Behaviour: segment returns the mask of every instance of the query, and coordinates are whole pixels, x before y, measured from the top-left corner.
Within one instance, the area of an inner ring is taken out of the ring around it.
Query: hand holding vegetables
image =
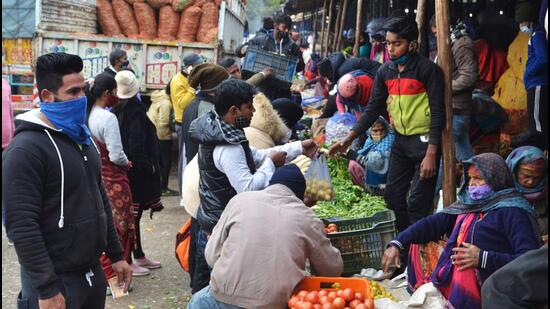
[[[302,142],[302,146],[303,150],[302,154],[310,158],[312,158],[317,154],[318,148],[317,144],[311,139],[309,139]]]

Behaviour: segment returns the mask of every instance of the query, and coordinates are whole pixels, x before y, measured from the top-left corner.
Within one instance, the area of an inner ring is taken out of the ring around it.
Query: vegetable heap
[[[370,283],[370,292],[372,296],[374,299],[387,298],[395,302],[398,302],[396,298],[391,294],[379,283],[371,280]]]
[[[310,291],[303,290],[293,296],[288,302],[288,307],[291,309],[312,309],[316,308],[329,309],[341,309],[345,308],[366,309],[374,309],[374,302],[372,298],[366,297],[362,293],[357,292],[350,288],[343,289]]]
[[[331,201],[321,201],[313,208],[317,216],[322,219],[334,217],[339,217],[343,219],[352,219],[369,217],[379,212],[386,210],[386,204],[382,197],[368,194],[364,192],[363,188],[353,184],[349,176],[347,167],[348,165],[347,160],[343,158],[329,158],[328,161],[329,168],[335,193],[335,198]]]

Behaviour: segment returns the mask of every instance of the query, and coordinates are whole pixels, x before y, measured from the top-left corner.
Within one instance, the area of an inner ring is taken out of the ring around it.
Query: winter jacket
[[[429,143],[436,145],[440,144],[441,134],[444,127],[445,119],[443,76],[441,69],[433,62],[415,53],[409,60],[403,72],[399,72],[397,66],[392,62],[385,63],[377,72],[373,86],[371,98],[362,116],[353,129],[357,134],[362,134],[382,115],[386,112],[386,106],[390,117],[391,123],[399,134],[407,136],[416,135],[429,135]],[[387,106],[388,95],[392,97],[392,102]]]
[[[262,34],[256,36],[249,42],[249,46],[256,46],[266,51],[274,52],[279,54],[280,53],[285,55],[294,57],[302,59],[302,53],[297,45],[291,40],[289,36],[285,37],[284,39],[277,43],[274,37],[274,31],[272,30],[266,34],[262,35]]]
[[[147,115],[156,127],[157,135],[159,140],[164,140],[169,141],[172,139],[171,122],[172,105],[169,96],[163,91],[154,91],[151,95],[151,105],[148,111],[147,110]]]
[[[230,143],[226,138],[226,134],[231,134],[223,131],[219,123],[214,112],[210,112],[195,120],[191,125],[189,132],[191,139],[200,145],[198,155],[198,163],[200,172],[199,189],[201,204],[197,214],[197,219],[204,230],[210,233],[216,224],[230,199],[236,195],[237,191],[232,186],[226,174],[216,168],[214,160],[214,150],[216,146],[225,145],[230,145]],[[256,170],[256,166],[249,146],[247,141],[241,143],[244,150],[247,163],[251,173],[254,174]]]
[[[14,125],[12,105],[11,94],[11,89],[9,84],[7,80],[2,79],[2,149],[5,149],[13,139],[15,125]]]
[[[311,268],[316,275],[325,276],[339,276],[343,270],[343,262],[339,251],[331,245],[330,241],[323,232],[323,224],[310,209],[285,186],[278,183],[261,191],[241,193],[231,200],[215,228],[206,246],[205,257],[212,270],[210,285],[213,295],[217,300],[244,308],[272,309],[279,308],[286,308],[286,304],[296,286],[306,275],[306,259],[310,262]],[[265,228],[268,219],[269,227]]]
[[[112,66],[109,66],[104,69],[104,71],[100,74],[107,74],[113,77],[114,78],[116,76],[117,72]]]
[[[192,159],[198,154],[199,144],[190,138],[189,133],[190,126],[193,121],[207,112],[214,109],[214,103],[210,102],[214,99],[210,97],[199,92],[194,100],[189,107],[185,110],[182,123],[182,129],[185,148],[186,162],[191,162]]]
[[[251,146],[257,149],[266,149],[274,147],[276,144],[280,144],[286,136],[289,131],[285,124],[274,109],[270,101],[263,94],[259,93],[254,99],[253,104],[256,111],[253,116],[251,121],[251,125],[244,130],[247,138]]]
[[[188,79],[184,74],[180,72],[174,76],[170,82],[170,96],[173,106],[175,122],[182,123],[185,110],[191,103],[195,97],[195,90],[190,87]]]
[[[528,51],[528,56],[524,78],[525,88],[529,90],[538,86],[543,86],[548,85],[548,42],[546,38],[546,34],[544,30],[536,30],[533,34],[529,42]]]
[[[105,251],[113,263],[122,260],[122,249],[113,223],[111,206],[105,191],[101,174],[101,162],[99,151],[93,143],[86,145],[78,145],[60,131],[50,127],[39,118],[39,110],[33,110],[17,117],[15,138],[2,155],[2,180],[3,206],[5,210],[7,235],[13,240],[20,265],[29,274],[32,286],[38,290],[41,299],[53,297],[60,292],[57,275],[70,273],[84,276],[89,270],[99,264],[99,256]]]
[[[467,36],[462,36],[452,43],[452,49],[452,99],[453,109],[469,113],[472,113],[472,93],[479,78],[479,70],[473,41]]]
[[[133,167],[129,170],[128,175],[134,202],[144,205],[153,201],[161,197],[160,175],[158,145],[158,140],[156,130],[154,125],[147,116],[144,105],[135,99],[128,100],[126,104],[120,102],[114,107],[112,111],[117,117],[119,122],[123,147],[128,159],[133,162]]]

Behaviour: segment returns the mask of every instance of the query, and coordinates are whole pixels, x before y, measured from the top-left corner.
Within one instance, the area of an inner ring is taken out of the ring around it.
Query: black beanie
[[[287,187],[292,190],[295,195],[301,200],[303,200],[306,188],[306,181],[302,173],[298,167],[294,164],[289,164],[281,167],[276,170],[272,177],[270,181],[269,185],[281,184]]]
[[[281,118],[285,123],[289,129],[293,129],[298,121],[302,118],[304,113],[301,105],[294,103],[289,99],[285,98],[281,98],[273,101],[272,103],[273,107],[277,112]]]

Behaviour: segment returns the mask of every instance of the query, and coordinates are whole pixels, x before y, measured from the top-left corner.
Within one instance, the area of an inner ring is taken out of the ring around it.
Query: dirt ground
[[[163,267],[154,271],[148,276],[133,279],[134,290],[127,296],[118,300],[113,300],[112,297],[107,297],[106,309],[181,309],[185,308],[190,297],[189,278],[188,274],[184,272],[176,260],[174,251],[175,239],[178,230],[188,217],[184,209],[179,206],[179,197],[163,197],[164,210],[154,215],[153,220],[149,219],[149,213],[144,213],[142,220],[142,239],[144,250],[147,256],[162,262]],[[2,229],[2,308],[11,309],[16,307],[16,297],[20,290],[19,267],[16,254],[13,246],[8,246],[4,229]],[[177,182],[175,175],[171,176],[170,187],[175,190]]]

